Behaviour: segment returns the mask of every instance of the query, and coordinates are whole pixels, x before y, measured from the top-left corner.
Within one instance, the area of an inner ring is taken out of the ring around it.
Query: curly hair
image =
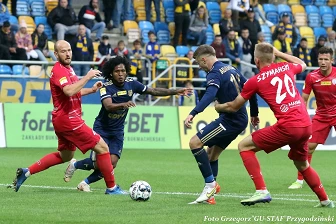
[[[131,70],[131,66],[130,62],[127,58],[120,56],[114,56],[116,57],[112,57],[104,64],[102,73],[103,77],[107,80],[111,80],[112,78],[112,77],[111,73],[114,71],[115,67],[121,64],[122,64],[125,66],[126,72],[128,75]]]

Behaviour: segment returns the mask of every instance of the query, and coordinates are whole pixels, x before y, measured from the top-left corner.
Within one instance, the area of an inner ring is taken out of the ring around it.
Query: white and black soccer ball
[[[131,199],[137,201],[146,201],[151,197],[152,191],[151,186],[145,181],[140,180],[135,182],[130,186],[129,192]]]

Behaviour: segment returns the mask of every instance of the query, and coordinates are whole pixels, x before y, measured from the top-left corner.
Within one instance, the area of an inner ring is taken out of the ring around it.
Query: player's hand
[[[104,84],[100,81],[96,82],[92,87],[92,90],[94,93],[98,91],[103,85]]]
[[[136,106],[134,102],[130,101],[127,101],[129,102],[124,103],[123,107],[125,108],[123,109],[128,109]]]
[[[177,90],[177,95],[180,95],[185,96],[189,98],[189,96],[193,94],[193,89],[191,88],[182,88]]]
[[[91,80],[91,79],[101,76],[101,74],[102,72],[98,70],[93,69],[89,69],[91,70],[87,73],[86,77]]]
[[[257,130],[257,126],[260,122],[260,121],[258,116],[254,117],[251,117],[251,123],[255,130],[256,128]]]
[[[191,128],[191,124],[193,120],[194,116],[192,115],[187,115],[189,116],[185,119],[184,123],[187,128]]]

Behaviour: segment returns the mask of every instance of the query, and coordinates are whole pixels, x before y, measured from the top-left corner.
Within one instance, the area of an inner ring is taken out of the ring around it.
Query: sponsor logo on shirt
[[[323,86],[327,86],[331,85],[331,81],[321,81],[321,85]]]
[[[125,90],[123,91],[118,91],[117,94],[118,96],[127,95],[127,91]]]
[[[106,88],[101,88],[100,90],[100,94],[101,96],[106,94]]]
[[[133,91],[132,90],[128,90],[128,95],[131,97],[133,95]]]
[[[67,78],[65,77],[61,77],[63,78],[59,79],[60,84],[62,85],[68,82]]]
[[[287,104],[282,104],[280,107],[281,112],[287,112],[289,108]]]

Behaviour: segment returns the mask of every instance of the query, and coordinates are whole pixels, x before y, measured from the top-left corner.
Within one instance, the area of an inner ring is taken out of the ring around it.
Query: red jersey
[[[81,117],[82,113],[81,104],[81,94],[80,92],[70,97],[66,96],[63,91],[63,88],[68,85],[75,83],[79,80],[71,67],[66,67],[58,62],[56,62],[51,72],[50,85],[51,92],[53,103],[54,108],[52,114],[52,120],[54,127],[55,131],[60,132],[74,130],[78,128],[84,124],[84,121]]]
[[[270,107],[278,121],[279,124],[284,124],[288,127],[306,127],[312,124],[303,100],[295,85],[295,81],[294,75],[302,72],[302,65],[285,62],[281,63],[274,63],[261,69],[259,73],[247,81],[244,86],[241,94],[244,99],[250,99],[251,96],[256,93],[265,100]]]
[[[318,115],[330,117],[336,116],[336,68],[332,66],[332,71],[328,76],[324,76],[320,71],[320,69],[315,70],[307,75],[303,89],[303,93],[310,94],[311,90],[314,92],[316,100],[317,107],[316,114]]]

